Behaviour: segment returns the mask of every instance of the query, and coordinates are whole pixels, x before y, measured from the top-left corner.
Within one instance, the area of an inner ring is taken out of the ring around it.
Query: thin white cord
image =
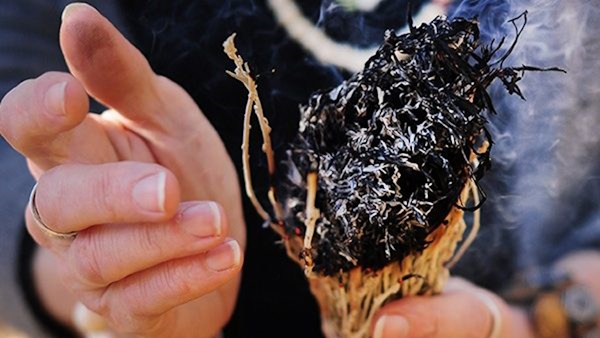
[[[268,2],[276,18],[291,37],[323,64],[333,65],[347,70],[353,72],[357,72],[363,69],[364,65],[369,58],[375,54],[377,48],[360,49],[347,44],[334,41],[305,17],[300,9],[293,0],[269,0]],[[417,26],[425,22],[429,22],[438,16],[445,14],[445,8],[439,4],[432,3],[424,6],[421,10],[414,18],[414,24]],[[408,27],[405,27],[399,31],[400,34],[408,31]]]
[[[488,309],[490,313],[492,322],[492,326],[489,332],[488,338],[499,338],[501,334],[502,324],[502,317],[500,309],[497,303],[487,294],[483,292],[474,292],[474,294],[477,298],[483,302]]]
[[[351,8],[349,9],[357,10],[365,12],[368,12],[373,10],[383,1],[381,0],[337,0],[335,1],[342,5]]]

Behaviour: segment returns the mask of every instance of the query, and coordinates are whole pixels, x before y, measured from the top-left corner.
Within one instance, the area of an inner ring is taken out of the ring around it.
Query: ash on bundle
[[[501,68],[506,54],[493,61],[502,42],[495,46],[478,46],[479,30],[476,22],[458,18],[451,22],[438,18],[429,24],[412,29],[409,34],[398,36],[389,31],[381,48],[366,64],[365,69],[334,89],[314,94],[307,105],[301,108],[300,132],[290,148],[287,164],[293,175],[280,184],[286,209],[286,231],[292,234],[305,234],[307,177],[311,171],[319,176],[315,207],[320,210],[320,217],[316,220],[312,251],[303,253],[312,256],[314,272],[330,275],[360,266],[364,269],[378,270],[391,261],[400,261],[406,256],[422,250],[428,245],[426,238],[444,221],[470,177],[480,179],[489,165],[489,147],[481,155],[476,151],[484,143],[492,143],[481,112],[487,109],[493,112],[493,107],[485,88],[496,78],[502,80],[509,92],[521,95],[517,85],[522,71],[535,68]],[[476,169],[471,164],[471,153],[477,154]]]

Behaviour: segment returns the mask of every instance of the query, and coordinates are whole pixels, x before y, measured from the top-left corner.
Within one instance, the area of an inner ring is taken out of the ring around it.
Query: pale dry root
[[[310,287],[319,304],[323,331],[328,338],[361,338],[370,337],[372,320],[377,311],[390,301],[408,296],[419,295],[429,295],[441,292],[450,275],[446,265],[453,256],[466,228],[462,210],[455,206],[446,219],[448,223],[439,227],[427,239],[432,243],[420,254],[406,257],[402,262],[392,262],[379,271],[365,271],[359,267],[330,277],[319,276],[313,273],[308,275]],[[472,186],[468,185],[461,194],[461,201],[466,201]],[[292,248],[290,255],[302,249]],[[295,241],[296,245],[290,243],[292,247],[301,243]]]

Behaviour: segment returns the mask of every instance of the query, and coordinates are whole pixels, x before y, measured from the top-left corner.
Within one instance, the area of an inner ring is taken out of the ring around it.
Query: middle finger
[[[181,204],[176,216],[167,222],[153,223],[123,224],[112,224],[96,226],[80,233],[67,250],[66,258],[70,267],[70,273],[71,285],[79,285],[83,291],[101,288],[135,273],[164,262],[205,252],[215,247],[223,241],[227,233],[227,226],[224,215],[220,207],[215,202],[186,202]]]

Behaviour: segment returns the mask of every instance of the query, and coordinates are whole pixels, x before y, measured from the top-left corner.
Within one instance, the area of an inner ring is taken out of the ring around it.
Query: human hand
[[[527,316],[523,310],[511,307],[489,291],[480,288],[460,278],[451,278],[442,294],[430,297],[411,297],[393,302],[384,307],[375,319],[373,327],[373,334],[374,338],[480,338],[507,338],[511,337],[528,338],[534,338]],[[494,325],[498,326],[495,333]]]
[[[30,212],[26,212],[28,230],[37,243],[52,253],[56,267],[45,267],[38,283],[41,290],[54,279],[62,280],[64,287],[90,309],[106,318],[112,329],[126,333],[147,336],[213,336],[223,327],[233,310],[237,294],[245,232],[240,193],[235,169],[218,135],[188,94],[174,82],[154,74],[144,57],[109,22],[90,6],[77,4],[66,7],[60,33],[61,47],[71,73],[51,72],[24,82],[7,94],[0,105],[0,133],[16,149],[26,157],[33,175],[39,180],[36,201],[41,218],[52,230],[63,233],[74,231],[79,233],[72,242],[58,240],[49,236],[36,225]],[[88,94],[112,109],[101,115],[88,114]],[[51,292],[45,296],[61,298],[62,294]]]

